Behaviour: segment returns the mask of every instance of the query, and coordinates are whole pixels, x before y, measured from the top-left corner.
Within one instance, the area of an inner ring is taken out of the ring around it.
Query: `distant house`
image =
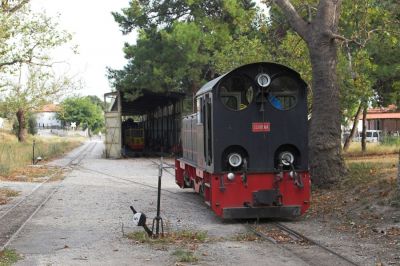
[[[366,118],[366,122],[367,130],[380,130],[386,134],[400,133],[400,111],[395,105],[391,105],[385,108],[372,108],[368,110]],[[358,125],[358,130],[362,132],[362,121],[360,121]]]
[[[59,105],[53,104],[48,104],[44,106],[40,109],[41,110],[36,111],[35,116],[37,123],[37,125],[39,129],[44,128],[61,128],[62,125],[60,120],[57,119],[57,113],[60,109]]]

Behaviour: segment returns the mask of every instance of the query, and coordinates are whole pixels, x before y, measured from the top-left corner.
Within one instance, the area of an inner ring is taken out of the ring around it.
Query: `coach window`
[[[295,107],[297,103],[300,86],[298,81],[289,76],[281,76],[272,80],[272,81],[268,88],[269,93],[268,94],[268,99],[272,106],[273,106],[277,109],[282,110],[287,110],[291,109]]]
[[[219,86],[219,95],[220,99],[224,106],[231,110],[236,111],[243,110],[247,108],[252,102],[254,97],[254,92],[253,81],[249,77],[242,75],[234,75],[223,80]]]

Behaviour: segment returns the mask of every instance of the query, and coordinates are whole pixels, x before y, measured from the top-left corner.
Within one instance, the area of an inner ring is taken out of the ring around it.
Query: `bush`
[[[400,137],[392,136],[386,136],[382,139],[381,143],[382,145],[386,145],[390,146],[394,145],[396,146],[400,146]]]
[[[37,121],[34,115],[30,114],[32,115],[29,115],[28,122],[28,133],[32,135],[36,135],[38,131],[37,126]]]
[[[37,126],[37,121],[34,115],[32,114],[28,114],[27,117],[26,122],[26,126],[28,133],[32,135],[36,135],[38,131]],[[18,120],[15,117],[13,120],[13,124],[12,131],[16,136],[18,136],[19,126]]]

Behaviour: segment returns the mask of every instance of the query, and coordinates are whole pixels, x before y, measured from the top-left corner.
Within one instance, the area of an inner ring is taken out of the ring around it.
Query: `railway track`
[[[29,221],[46,203],[58,189],[62,181],[55,182],[51,182],[55,176],[56,176],[66,169],[73,168],[79,165],[85,157],[93,151],[96,146],[97,142],[91,142],[84,147],[79,153],[68,160],[67,163],[60,168],[51,176],[41,183],[38,184],[32,191],[3,211],[0,215],[0,251],[4,250],[9,244],[13,240]]]
[[[306,263],[310,265],[358,265],[357,263],[349,259],[330,248],[329,248],[314,240],[290,228],[282,223],[276,222],[265,224],[269,227],[273,227],[282,233],[279,233],[291,239],[288,241],[292,244],[287,244],[279,245],[283,248],[286,249],[301,259]],[[162,197],[166,197],[174,199],[197,208],[203,206],[200,201],[200,197],[193,197],[193,194],[188,195],[183,202],[182,199],[183,193],[162,188]],[[153,191],[157,191],[157,186],[154,186],[147,183],[135,181],[130,179],[109,174],[85,167],[80,167],[85,170],[127,183],[134,184]],[[276,240],[272,237],[267,235],[256,227],[244,223],[243,220],[237,220],[236,222],[246,227],[246,229],[252,232],[260,238],[275,244],[281,244],[279,240]],[[173,168],[174,165],[164,163],[168,168],[162,170],[171,176],[175,176],[173,172],[169,168]],[[304,252],[295,249],[293,243],[297,243],[297,246],[304,247],[309,251],[302,253]],[[160,162],[150,158],[146,159],[154,165],[159,166]],[[321,261],[326,262],[325,264],[321,264]],[[318,256],[317,258],[315,252],[317,252]],[[311,249],[313,252],[309,253]],[[208,208],[205,205],[204,208]]]
[[[265,228],[248,224],[244,224],[247,230],[248,230],[263,240],[273,243],[287,250],[298,257],[306,263],[310,265],[352,265],[357,266],[359,264],[330,248],[279,222],[272,222],[262,226]]]
[[[59,188],[60,183],[45,188],[51,179],[51,177],[37,186],[33,191],[15,204],[0,216],[0,224],[2,225],[0,231],[0,250],[6,248],[11,241],[15,238],[25,225],[46,203]],[[268,241],[274,244],[278,244],[283,248],[289,251],[310,265],[321,265],[321,259],[316,259],[315,252],[311,252],[304,253],[300,250],[295,248],[295,246],[303,246],[310,250],[310,246],[314,250],[319,249],[318,255],[320,258],[322,252],[326,254],[327,259],[322,259],[327,262],[326,265],[332,264],[329,262],[333,260],[335,265],[358,265],[358,264],[335,251],[290,228],[283,224],[276,222],[267,224],[268,227],[273,227],[284,235],[290,238],[290,244],[281,244],[280,241],[275,239],[261,230],[257,227],[249,224],[244,224],[243,221],[236,221],[263,240]],[[80,162],[95,148],[96,143],[92,143],[81,151],[78,155],[73,157],[69,161],[62,169],[79,166],[80,169],[92,172],[126,183],[134,184],[153,191],[157,191],[157,186],[151,185],[147,183],[135,181],[130,179],[102,172],[86,167],[80,166]],[[187,195],[186,199],[182,201],[183,193],[161,188],[163,193],[162,197],[167,197],[198,208],[202,206],[199,197],[193,197],[193,194]],[[40,197],[41,201],[33,206],[29,206],[28,199],[32,199],[32,197]],[[146,159],[155,165],[159,165],[159,161],[152,159]],[[168,169],[163,169],[168,174],[174,176],[174,173]],[[11,221],[10,217],[15,220],[15,217],[20,217],[17,222]],[[168,167],[174,167],[173,165],[165,164]],[[26,212],[27,208],[31,211]],[[26,214],[21,215],[22,211]],[[299,243],[294,246],[293,243]]]
[[[165,197],[180,201],[181,203],[183,195],[186,198],[184,202],[186,204],[194,206],[197,208],[202,208],[201,201],[202,199],[199,197],[194,197],[192,193],[187,196],[181,192],[174,191],[163,188],[161,188],[162,194],[161,198]],[[136,181],[130,179],[106,173],[93,169],[86,167],[81,166],[80,169],[95,173],[116,180],[126,183],[137,185],[143,188],[148,189],[152,191],[157,191],[158,187],[154,185],[151,185],[147,183]],[[161,163],[152,159],[145,158],[153,164],[158,166]],[[168,169],[164,169],[163,171],[174,177],[176,175]],[[169,168],[175,166],[173,165],[167,164],[163,164]],[[203,206],[203,208],[207,208],[207,206]]]

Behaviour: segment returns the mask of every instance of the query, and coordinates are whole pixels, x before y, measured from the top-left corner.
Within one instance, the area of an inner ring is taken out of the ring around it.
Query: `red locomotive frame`
[[[189,187],[184,183],[189,181],[196,192],[202,194],[205,202],[219,217],[228,219],[243,218],[260,218],[264,217],[293,218],[304,214],[310,206],[311,186],[310,177],[307,171],[297,173],[301,179],[303,186],[299,187],[291,176],[289,171],[278,173],[248,173],[246,185],[238,175],[232,182],[227,177],[227,173],[223,174],[210,174],[188,163],[181,159],[176,159],[175,164],[176,182],[179,187],[184,188]],[[253,193],[262,190],[272,190],[275,189],[280,192],[282,201],[278,205],[262,206],[253,206]]]

